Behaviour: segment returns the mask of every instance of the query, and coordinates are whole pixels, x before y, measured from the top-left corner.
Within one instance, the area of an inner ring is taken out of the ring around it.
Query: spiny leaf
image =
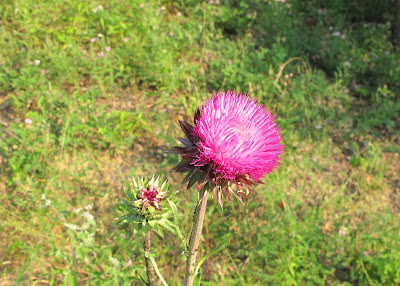
[[[190,169],[186,176],[181,183],[181,185],[183,185],[187,183],[191,178],[194,172],[194,170],[192,169]]]
[[[193,144],[190,140],[183,138],[178,138],[178,139],[181,143],[187,147],[192,147],[193,145]]]
[[[188,139],[191,140],[193,136],[192,133],[193,126],[192,126],[188,123],[184,121],[180,120],[179,119],[179,123],[181,128],[185,134]]]
[[[188,185],[187,184],[187,189],[188,189],[193,186],[196,182],[198,182],[201,177],[202,172],[201,172],[197,169],[196,168],[195,172],[190,179]]]
[[[170,221],[166,219],[160,219],[162,220],[158,220],[158,223],[165,228],[170,231],[174,233],[175,233],[175,231],[172,226],[174,226],[173,224],[171,227]]]
[[[172,169],[172,171],[179,172],[181,172],[188,168],[190,166],[190,162],[185,160],[182,160],[179,164]]]
[[[215,248],[208,254],[203,257],[198,264],[195,270],[195,275],[197,275],[200,268],[204,261],[210,257],[223,249],[228,246],[232,237],[229,237],[228,239]]]
[[[201,116],[201,112],[199,108],[196,108],[195,114],[194,117],[194,124],[196,124],[196,122]]]

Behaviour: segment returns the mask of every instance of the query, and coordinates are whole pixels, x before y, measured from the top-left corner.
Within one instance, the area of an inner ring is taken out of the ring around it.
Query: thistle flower
[[[124,214],[124,215],[117,218],[122,223],[133,223],[135,233],[136,232],[140,232],[147,234],[148,231],[153,230],[163,237],[163,228],[173,232],[175,227],[175,226],[169,219],[175,215],[177,211],[174,197],[176,193],[168,190],[169,187],[167,182],[160,182],[160,178],[154,178],[154,176],[149,180],[146,178],[138,178],[136,181],[134,177],[130,187],[125,189],[126,199],[121,198],[121,202],[120,207]]]
[[[194,118],[194,127],[183,121],[178,121],[187,138],[178,138],[185,147],[174,147],[175,153],[179,154],[183,159],[173,170],[180,172],[189,172],[182,183],[188,183],[187,188],[191,187],[197,182],[199,191],[203,188],[209,188],[219,204],[223,207],[222,194],[230,202],[229,193],[233,193],[242,203],[242,197],[254,192],[252,188],[254,184],[261,183],[260,179],[266,174],[271,173],[278,163],[284,148],[282,142],[281,130],[275,121],[275,116],[267,109],[257,103],[256,99],[250,99],[248,94],[228,90],[227,92],[214,93],[200,110],[196,110]]]
[[[142,210],[146,210],[150,205],[158,210],[160,210],[160,206],[161,200],[165,198],[165,196],[166,192],[162,192],[158,191],[158,187],[156,186],[150,185],[146,188],[143,188],[140,192],[139,199],[140,197],[140,202],[139,202],[142,207]]]

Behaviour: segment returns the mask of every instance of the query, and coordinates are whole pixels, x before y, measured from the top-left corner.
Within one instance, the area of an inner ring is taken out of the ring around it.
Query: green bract
[[[132,223],[134,231],[134,233],[141,232],[145,234],[149,231],[153,230],[163,237],[163,228],[175,232],[175,224],[169,220],[176,215],[176,205],[172,200],[176,192],[172,192],[168,191],[168,184],[166,181],[161,184],[158,176],[155,180],[154,175],[151,180],[144,178],[133,179],[129,188],[125,188],[126,199],[121,198],[120,208],[124,213],[124,215],[117,218],[120,223]],[[151,192],[148,199],[146,196],[147,192]]]

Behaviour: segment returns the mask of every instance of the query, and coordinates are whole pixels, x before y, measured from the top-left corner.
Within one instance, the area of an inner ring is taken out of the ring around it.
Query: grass
[[[168,179],[173,187],[181,190],[182,229],[189,235],[192,219],[195,191],[186,191],[179,184],[183,176],[168,172],[179,159],[164,152],[178,143],[176,138],[182,135],[177,124],[178,119],[190,120],[196,107],[200,106],[213,90],[232,89],[247,91],[276,113],[285,138],[286,151],[279,168],[266,178],[264,185],[257,187],[257,195],[248,197],[245,207],[236,202],[222,211],[212,199],[207,211],[201,253],[206,254],[229,234],[234,236],[227,249],[209,259],[203,266],[203,285],[400,285],[399,180],[399,74],[400,53],[390,42],[390,10],[383,3],[370,10],[354,1],[223,1],[219,4],[193,1],[88,1],[39,1],[19,0],[0,3],[0,64],[0,263],[0,285],[129,285],[145,274],[141,244],[142,238],[133,236],[130,229],[116,224],[118,198],[123,196],[122,188],[134,176],[158,174]],[[171,285],[179,285],[183,280],[184,263],[179,239],[170,234],[166,240],[152,236],[159,269]],[[82,231],[67,228],[66,224],[76,224]],[[94,221],[85,220],[84,213],[93,214]],[[26,118],[33,120],[31,126],[24,123]]]

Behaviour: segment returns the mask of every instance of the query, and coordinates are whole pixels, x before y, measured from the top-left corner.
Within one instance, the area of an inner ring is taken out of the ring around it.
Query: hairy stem
[[[151,263],[150,259],[145,256],[145,260],[147,273],[149,284],[147,285],[151,286],[155,286],[156,285],[155,280],[155,276],[154,269]],[[145,237],[144,244],[144,251],[150,253],[151,247],[151,231],[148,231]]]
[[[187,258],[186,268],[185,279],[184,286],[192,286],[193,284],[195,275],[194,274],[197,253],[203,225],[208,196],[208,191],[201,190],[199,193],[199,200],[195,210],[193,227],[189,243],[188,260]]]

